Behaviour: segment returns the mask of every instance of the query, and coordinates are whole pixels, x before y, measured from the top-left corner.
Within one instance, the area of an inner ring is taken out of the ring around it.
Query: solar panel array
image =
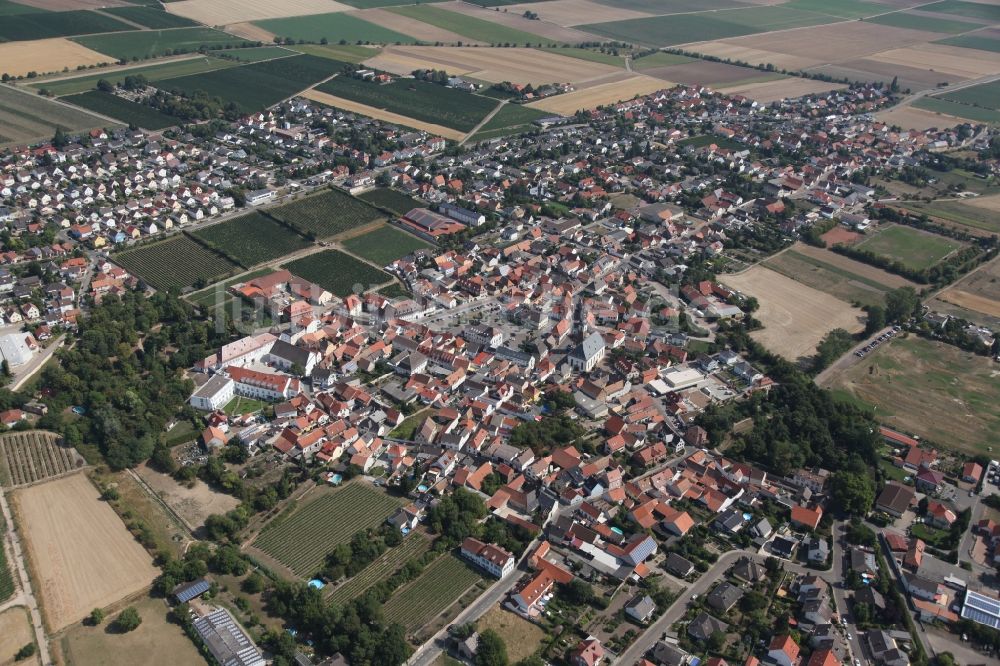
[[[961,613],[962,617],[984,625],[989,626],[995,629],[1000,629],[1000,602],[996,599],[979,594],[975,592],[970,591],[966,593],[965,601]]]

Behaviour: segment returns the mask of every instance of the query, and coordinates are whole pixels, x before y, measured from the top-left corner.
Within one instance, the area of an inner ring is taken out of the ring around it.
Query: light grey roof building
[[[194,627],[220,666],[265,666],[266,663],[260,651],[236,620],[223,608],[218,608],[208,615],[198,618],[194,623]]]

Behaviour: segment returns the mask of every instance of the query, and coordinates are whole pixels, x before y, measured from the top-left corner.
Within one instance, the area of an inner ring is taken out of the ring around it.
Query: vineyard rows
[[[327,189],[321,192],[269,210],[267,214],[299,230],[303,235],[326,238],[363,226],[384,216],[381,212],[367,203],[338,190]]]
[[[313,575],[322,567],[326,555],[340,544],[349,542],[356,532],[379,525],[400,505],[397,500],[358,481],[308,502],[287,516],[281,516],[265,528],[252,544],[286,566],[297,575],[304,577]]]
[[[391,576],[411,559],[420,555],[429,549],[431,544],[430,539],[419,533],[412,533],[399,545],[390,549],[349,580],[342,584],[333,591],[329,598],[332,603],[342,604],[359,596],[374,585]]]
[[[249,268],[256,265],[308,247],[310,243],[290,229],[255,211],[193,232],[193,236],[207,243],[214,248],[220,250],[244,267]]]
[[[177,234],[167,240],[138,247],[115,255],[114,261],[157,289],[182,288],[191,286],[202,280],[207,284],[232,273],[237,269],[236,265],[225,258],[205,248],[184,234]]]
[[[416,580],[392,596],[383,606],[384,617],[387,623],[399,623],[404,625],[409,633],[415,631],[443,612],[462,596],[465,591],[482,578],[471,566],[452,554],[443,556],[430,564]]]
[[[8,433],[0,436],[0,462],[3,468],[3,481],[11,486],[18,486],[37,482],[72,470],[82,465],[85,461],[72,448],[60,446],[57,442],[59,438],[55,434],[36,431]]]

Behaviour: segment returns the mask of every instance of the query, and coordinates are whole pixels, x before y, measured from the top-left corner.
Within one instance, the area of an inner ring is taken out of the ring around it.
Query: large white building
[[[602,335],[597,332],[593,332],[583,342],[571,351],[566,358],[567,362],[576,370],[582,372],[588,372],[598,365],[604,357],[606,352],[606,344]]]
[[[515,557],[509,552],[495,544],[487,544],[471,537],[467,537],[463,542],[461,552],[464,557],[497,578],[501,578],[512,571],[515,565]]]
[[[235,383],[231,378],[220,374],[213,376],[193,393],[189,401],[194,408],[205,411],[214,411],[225,406],[235,396]]]

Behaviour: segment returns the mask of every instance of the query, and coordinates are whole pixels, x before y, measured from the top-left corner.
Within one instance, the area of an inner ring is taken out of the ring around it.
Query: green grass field
[[[902,207],[918,213],[925,213],[930,216],[954,223],[994,233],[1000,233],[1000,221],[996,213],[986,208],[977,207],[966,204],[961,201],[943,201],[939,200],[930,203],[917,201],[906,201]]]
[[[395,7],[389,10],[402,15],[464,36],[471,40],[493,44],[511,43],[520,45],[529,44],[550,43],[554,41],[535,34],[515,29],[496,23],[439,8],[431,5],[411,5],[409,6]]]
[[[21,14],[26,14],[45,13],[45,10],[14,2],[11,0],[0,0],[0,16],[11,16]]]
[[[939,40],[934,43],[995,52],[1000,52],[1000,39],[996,39],[985,35],[971,34],[963,34],[950,37]]]
[[[832,2],[828,0],[791,0],[780,5],[784,8],[810,11],[846,19],[855,19],[884,13],[892,9],[882,4],[860,0],[836,0]]]
[[[339,71],[345,63],[305,54],[252,63],[236,67],[165,80],[158,85],[163,89],[190,94],[203,91],[229,102],[233,102],[246,111],[260,110],[280,102],[304,90]]]
[[[429,550],[431,543],[430,539],[417,531],[407,536],[401,544],[390,549],[354,576],[333,590],[328,599],[331,603],[343,604],[359,596],[372,586],[390,577],[410,560]]]
[[[995,408],[1000,402],[1000,383],[991,364],[982,357],[943,343],[912,336],[882,345],[878,350],[847,370],[830,378],[827,384],[836,391],[876,406],[876,417],[889,426],[919,435],[928,442],[973,454],[990,453],[988,447],[1000,447],[1000,412]]]
[[[862,242],[857,247],[898,261],[910,268],[917,270],[928,268],[936,264],[949,254],[962,246],[961,242],[946,237],[933,234],[902,225],[895,225],[884,228]]]
[[[309,499],[273,520],[265,526],[252,545],[286,566],[298,576],[310,577],[322,567],[325,556],[339,544],[348,543],[356,532],[378,526],[400,505],[399,501],[360,481],[355,481],[331,492]]]
[[[415,631],[432,620],[459,599],[463,593],[483,577],[468,564],[452,554],[442,556],[429,565],[417,579],[394,594],[383,606],[384,616],[388,623],[401,623],[410,632]]]
[[[746,4],[732,0],[597,0],[599,3],[623,9],[646,12],[654,14],[668,14],[686,12],[693,12],[742,7]]]
[[[295,252],[309,246],[310,242],[287,227],[257,212],[253,212],[194,231],[192,236],[222,250],[246,268]]]
[[[943,0],[919,7],[921,11],[940,12],[970,18],[987,20],[991,23],[1000,23],[1000,6],[960,0]]]
[[[93,90],[88,92],[65,96],[62,100],[80,107],[121,121],[127,124],[133,124],[144,129],[157,130],[179,124],[178,119],[163,113],[149,106],[133,102],[103,91]]]
[[[988,123],[1000,123],[1000,112],[992,109],[971,106],[967,104],[963,104],[938,97],[927,96],[913,102],[914,107],[934,112],[955,116],[973,121]]]
[[[389,84],[383,85],[339,75],[317,87],[319,91],[407,116],[416,120],[433,123],[465,132],[470,131],[498,105],[496,100],[423,81],[398,79]]]
[[[475,142],[513,134],[517,134],[539,129],[539,127],[533,124],[537,119],[548,117],[553,114],[516,104],[507,104],[492,118],[484,124],[476,134],[471,137],[470,142]]]
[[[990,82],[954,91],[946,91],[935,97],[945,100],[968,106],[984,108],[995,111],[1000,110],[1000,82]]]
[[[351,256],[337,250],[329,250],[298,259],[283,266],[295,275],[315,283],[337,296],[342,298],[354,293],[361,293],[392,279],[390,275]]]
[[[236,396],[230,402],[226,404],[223,410],[229,416],[259,412],[265,409],[268,403],[254,399],[240,396]]]
[[[157,289],[182,288],[194,285],[201,280],[210,283],[237,270],[236,265],[206,249],[183,234],[175,234],[166,240],[126,250],[113,256],[113,261]]]
[[[356,64],[378,55],[381,51],[381,47],[349,44],[330,44],[326,45],[318,44],[303,44],[290,47],[295,51],[329,59]]]
[[[578,26],[581,30],[623,41],[654,46],[667,46],[697,41],[720,39],[793,28],[820,25],[838,21],[838,18],[813,12],[780,7],[759,7],[715,13],[698,13],[627,20]]]
[[[151,29],[161,29],[185,27],[198,27],[198,23],[187,18],[152,7],[131,6],[103,8],[103,12],[128,21],[139,24]]]
[[[375,208],[360,200],[340,190],[324,189],[318,193],[307,196],[278,207],[268,209],[266,214],[292,226],[308,237],[327,238],[351,231],[378,220],[384,215]]]
[[[34,40],[38,39],[132,30],[132,26],[106,15],[91,11],[77,10],[77,11],[6,14],[0,22],[0,42]],[[4,67],[0,62],[0,71]]]
[[[614,55],[610,53],[603,53],[595,49],[572,47],[563,46],[565,47],[544,48],[545,51],[553,54],[566,56],[588,61],[620,67],[624,68],[624,56],[620,55]]]
[[[390,211],[396,215],[403,215],[415,208],[428,208],[427,204],[408,195],[398,191],[388,188],[377,188],[358,195],[358,198],[380,208]]]
[[[205,56],[127,69],[86,75],[54,81],[40,81],[29,86],[35,89],[45,89],[57,96],[79,93],[95,89],[98,81],[104,79],[114,84],[120,83],[128,76],[142,75],[151,81],[155,81],[224,68],[237,66],[239,63],[209,56]],[[259,49],[246,49],[246,51],[254,51]]]
[[[944,33],[961,33],[970,31],[979,28],[976,24],[963,21],[946,19],[926,16],[904,12],[894,12],[865,19],[866,21],[887,26]]]
[[[324,14],[263,20],[253,23],[277,36],[318,42],[325,37],[332,44],[344,40],[350,43],[364,42],[385,43],[413,43],[417,41],[412,37],[380,26],[348,14],[336,12]]]
[[[416,250],[431,247],[428,243],[406,232],[391,226],[386,225],[362,235],[351,238],[343,242],[344,247],[354,254],[379,265],[387,265],[398,259],[411,253]]]
[[[147,59],[157,57],[198,51],[202,47],[210,48],[242,45],[248,43],[246,40],[215,30],[203,27],[163,30],[132,31],[113,34],[78,37],[73,40],[91,49],[125,61]]]

